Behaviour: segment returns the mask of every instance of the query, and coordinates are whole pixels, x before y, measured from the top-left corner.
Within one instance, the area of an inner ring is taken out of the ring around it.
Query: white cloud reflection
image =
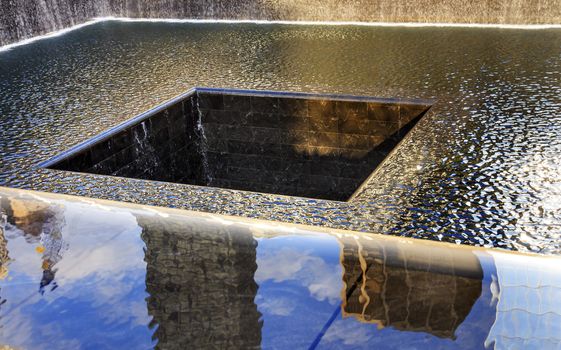
[[[259,304],[260,309],[266,313],[273,315],[280,316],[288,316],[295,310],[296,306],[295,302],[292,299],[280,297],[274,299],[256,300]]]
[[[289,281],[295,282],[307,288],[312,296],[319,301],[327,300],[332,304],[337,303],[340,298],[340,293],[342,288],[341,273],[341,269],[339,264],[329,264],[323,259],[314,254],[309,250],[299,250],[296,248],[285,246],[277,250],[267,250],[258,258],[258,268],[255,275],[255,280],[259,283],[269,280],[279,283]]]
[[[332,325],[322,339],[322,343],[341,343],[347,346],[359,347],[363,347],[375,335],[372,331],[373,326],[370,324],[359,324],[350,318],[346,320],[340,320]]]
[[[59,202],[62,224],[62,238],[68,247],[54,267],[55,275],[54,281],[47,287],[44,295],[39,294],[39,284],[43,274],[41,254],[36,251],[37,244],[28,243],[15,227],[10,228],[8,244],[9,254],[12,260],[9,265],[7,283],[1,287],[2,295],[7,301],[3,309],[10,315],[1,320],[0,337],[13,346],[28,348],[48,348],[52,345],[57,348],[78,348],[80,344],[75,334],[59,327],[70,320],[90,324],[92,335],[106,325],[124,325],[124,329],[146,325],[150,322],[145,301],[146,294],[144,284],[146,265],[144,258],[144,243],[140,236],[142,230],[137,223],[135,216],[128,211],[118,209],[110,210],[76,202]],[[52,312],[44,314],[46,304]],[[51,291],[55,284],[59,286]],[[81,316],[86,311],[87,315]]]

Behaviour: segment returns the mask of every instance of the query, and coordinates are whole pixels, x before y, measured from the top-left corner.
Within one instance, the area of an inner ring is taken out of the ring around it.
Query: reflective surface
[[[11,186],[244,216],[470,244],[558,254],[561,247],[561,176],[561,93],[560,74],[561,36],[559,30],[515,30],[448,28],[388,28],[257,25],[132,23],[104,22],[58,37],[0,53],[0,184]],[[399,149],[379,168],[358,196],[347,203],[308,200],[270,195],[154,183],[36,169],[34,165],[189,88],[196,86],[207,86],[357,94],[386,97],[433,98],[438,102]]]
[[[561,347],[561,262],[559,258],[516,254],[491,250],[478,250],[377,235],[347,234],[342,231],[312,231],[302,227],[144,207],[126,207],[117,203],[89,201],[75,198],[0,190],[1,205],[0,238],[0,345],[33,349],[184,348],[353,348],[469,349],[492,348],[556,349]]]

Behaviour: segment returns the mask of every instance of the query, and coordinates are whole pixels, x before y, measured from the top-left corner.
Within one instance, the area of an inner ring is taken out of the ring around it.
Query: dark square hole
[[[404,136],[430,108],[430,101],[391,99],[362,97],[197,88],[134,118],[81,144],[45,163],[47,168],[159,181],[343,201],[349,198]]]

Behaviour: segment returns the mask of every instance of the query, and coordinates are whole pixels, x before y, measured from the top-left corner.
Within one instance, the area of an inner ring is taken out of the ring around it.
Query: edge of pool
[[[482,23],[454,23],[432,22],[395,22],[341,21],[277,20],[228,19],[190,19],[168,18],[144,18],[114,17],[110,16],[108,17],[96,17],[82,23],[41,35],[31,37],[9,44],[0,47],[0,54],[4,51],[8,51],[14,48],[32,43],[36,41],[56,37],[81,28],[98,23],[108,21],[131,22],[177,23],[208,24],[246,24],[269,25],[294,25],[317,26],[356,26],[379,27],[407,27],[411,28],[428,27],[471,28],[486,28],[505,29],[530,30],[561,29],[561,24],[504,24]]]
[[[435,252],[449,249],[466,252],[490,252],[522,258],[535,258],[557,260],[561,263],[561,256],[520,251],[516,251],[493,247],[485,247],[434,241],[426,239],[403,237],[378,233],[364,232],[284,222],[204,212],[183,209],[146,205],[109,200],[63,194],[11,188],[0,186],[0,195],[22,198],[41,200],[48,202],[55,201],[65,201],[109,208],[115,208],[134,211],[150,212],[161,217],[178,216],[209,220],[226,225],[237,224],[263,230],[271,230],[282,231],[288,234],[315,234],[341,237],[346,236],[360,237],[369,240],[377,240],[384,244],[391,244],[406,246],[417,251]]]

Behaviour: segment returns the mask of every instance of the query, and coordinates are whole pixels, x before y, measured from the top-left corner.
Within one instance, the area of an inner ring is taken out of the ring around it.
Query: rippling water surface
[[[58,37],[0,53],[0,185],[189,208],[206,211],[471,244],[550,253],[561,253],[561,42],[561,30],[518,30],[463,28],[424,28],[226,24],[184,24],[103,22]],[[338,93],[392,97],[437,99],[432,111],[378,170],[359,196],[349,203],[304,200],[136,181],[35,169],[36,164],[193,86],[226,87]]]

